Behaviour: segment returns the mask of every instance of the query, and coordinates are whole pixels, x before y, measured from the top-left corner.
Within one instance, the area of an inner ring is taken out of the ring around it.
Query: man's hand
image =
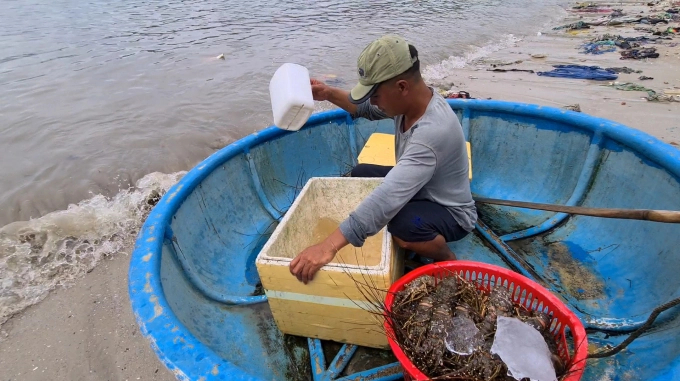
[[[314,276],[319,269],[333,260],[338,251],[349,243],[338,228],[328,237],[320,243],[307,248],[300,253],[291,263],[289,269],[292,275],[296,276],[298,280],[306,284],[313,279]]]
[[[312,78],[310,82],[313,98],[316,101],[328,101],[345,110],[351,114],[355,114],[357,110],[357,106],[353,104],[349,101],[349,92],[329,86],[323,82]]]
[[[312,280],[317,271],[322,267],[332,261],[335,255],[334,251],[324,247],[324,242],[316,245],[309,247],[300,253],[290,264],[290,271],[297,279],[305,284]]]
[[[331,88],[323,82],[316,79],[312,79],[310,80],[313,97],[314,100],[319,101],[328,101],[331,95]]]

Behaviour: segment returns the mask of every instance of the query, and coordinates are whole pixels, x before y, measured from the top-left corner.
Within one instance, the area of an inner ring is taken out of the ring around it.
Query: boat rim
[[[138,234],[131,257],[128,273],[128,291],[134,315],[141,332],[163,364],[180,380],[192,379],[191,375],[215,375],[226,372],[231,380],[259,380],[238,367],[217,355],[214,351],[200,341],[186,328],[173,312],[164,295],[160,278],[161,252],[164,237],[168,233],[170,220],[190,193],[214,170],[225,162],[259,144],[292,132],[271,126],[244,137],[212,154],[191,169],[174,185],[163,196],[149,214]],[[647,133],[607,119],[559,108],[507,101],[470,99],[446,99],[454,110],[462,109],[463,113],[474,111],[495,112],[530,117],[559,122],[611,139],[654,162],[680,179],[680,150]],[[341,109],[313,113],[302,129],[339,120],[351,120],[349,114]],[[258,297],[234,296],[234,304],[262,301],[253,299]],[[203,354],[203,360],[182,361],[188,357],[188,352]],[[673,361],[668,367],[680,369],[680,361]],[[183,343],[181,347],[175,344],[179,341]]]

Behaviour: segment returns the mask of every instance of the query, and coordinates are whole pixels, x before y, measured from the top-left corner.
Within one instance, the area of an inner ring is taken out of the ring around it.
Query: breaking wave
[[[423,70],[423,77],[427,82],[435,84],[440,83],[453,74],[456,69],[464,68],[474,61],[488,56],[493,53],[509,47],[515,46],[521,39],[511,34],[502,36],[499,40],[488,42],[484,45],[480,46],[471,46],[469,51],[462,55],[452,56],[436,64],[426,66]]]
[[[76,280],[92,270],[102,258],[123,254],[129,254],[132,250],[137,234],[149,212],[171,186],[178,182],[186,172],[179,172],[171,174],[152,173],[143,177],[131,188],[120,192],[112,198],[98,195],[60,211],[53,212],[32,220],[15,222],[0,228],[0,307],[0,325],[13,315],[44,299],[50,291],[60,286],[69,286]]]

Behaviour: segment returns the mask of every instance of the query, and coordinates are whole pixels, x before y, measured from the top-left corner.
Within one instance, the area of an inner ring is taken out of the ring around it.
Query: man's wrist
[[[345,246],[349,243],[339,228],[338,228],[323,241],[321,247],[324,252],[332,254],[334,256]]]
[[[334,256],[336,255],[339,250],[339,249],[330,238],[329,238],[324,241],[323,250],[325,252],[330,253]]]
[[[328,96],[328,101],[336,105],[340,104],[341,103],[343,92],[341,89],[334,87],[329,87]]]

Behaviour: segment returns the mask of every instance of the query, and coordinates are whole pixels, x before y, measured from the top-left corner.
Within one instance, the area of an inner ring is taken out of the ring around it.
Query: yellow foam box
[[[382,133],[373,133],[368,139],[358,157],[358,163],[388,166],[396,166],[395,159],[396,161],[394,135]],[[469,167],[469,179],[472,180],[472,171],[471,146],[469,142],[466,143]]]
[[[362,247],[356,248],[350,245],[340,250],[333,261],[320,269],[313,280],[305,285],[290,273],[289,264],[304,249],[323,240],[340,224],[379,183],[381,179],[339,177],[310,178],[257,257],[256,266],[275,321],[279,329],[284,333],[376,348],[388,348],[388,343],[383,328],[383,320],[374,314],[375,297],[366,297],[369,293],[377,296],[378,302],[383,301],[387,290],[403,273],[403,250],[396,245],[385,227],[374,236],[368,238]]]

